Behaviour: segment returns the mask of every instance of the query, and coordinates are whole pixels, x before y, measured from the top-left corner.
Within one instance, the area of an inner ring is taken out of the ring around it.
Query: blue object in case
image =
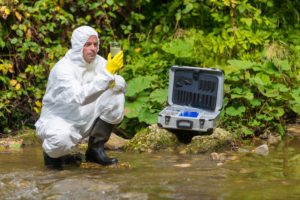
[[[198,117],[199,113],[197,112],[188,111],[184,111],[180,113],[179,116],[187,117],[196,118]]]

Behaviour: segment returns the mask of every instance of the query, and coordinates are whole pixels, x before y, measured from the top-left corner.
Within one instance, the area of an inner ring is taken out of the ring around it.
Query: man
[[[88,26],[81,26],[73,31],[71,41],[71,48],[60,61],[56,63],[49,75],[46,92],[43,98],[43,105],[40,118],[35,124],[38,136],[42,139],[43,143],[44,157],[45,165],[52,168],[61,168],[63,163],[63,157],[69,154],[78,142],[89,135],[88,148],[86,152],[86,160],[104,165],[110,165],[118,162],[117,158],[108,158],[104,150],[104,144],[109,138],[114,125],[122,121],[124,114],[125,90],[126,84],[123,78],[116,74],[123,66],[123,52],[121,51],[112,58],[110,52],[108,56],[108,61],[97,54],[99,47],[99,41],[97,32],[92,28]]]

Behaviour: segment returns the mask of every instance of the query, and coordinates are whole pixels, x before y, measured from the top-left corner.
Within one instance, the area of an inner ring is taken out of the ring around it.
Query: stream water
[[[74,199],[132,199],[136,200],[153,199],[157,200],[164,199],[207,199],[212,200],[235,199],[239,200],[244,199],[300,199],[300,139],[296,138],[290,141],[285,140],[275,147],[271,147],[269,155],[263,156],[252,153],[235,153],[236,159],[221,165],[211,159],[209,155],[182,155],[174,153],[146,153],[108,152],[109,155],[116,156],[121,163],[127,163],[129,167],[113,167],[87,168],[71,167],[61,171],[48,170],[43,165],[41,147],[26,147],[22,151],[6,154],[0,154],[0,199]]]

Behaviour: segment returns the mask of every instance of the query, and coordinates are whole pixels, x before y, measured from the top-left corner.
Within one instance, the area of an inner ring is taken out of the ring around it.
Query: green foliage
[[[283,135],[286,122],[291,116],[300,116],[300,92],[299,85],[300,69],[299,1],[257,0],[251,1],[247,0],[175,1],[144,0],[134,1],[106,0],[93,2],[86,0],[41,0],[35,1],[3,0],[0,5],[0,132],[7,132],[11,129],[17,129],[25,125],[32,126],[37,119],[41,108],[41,103],[50,69],[65,53],[70,45],[71,32],[76,26],[88,24],[95,28],[101,36],[100,54],[107,57],[109,41],[118,39],[122,45],[126,56],[124,70],[120,73],[127,80],[126,109],[125,118],[120,127],[129,136],[133,136],[137,131],[150,124],[156,123],[158,113],[166,104],[168,91],[168,69],[173,65],[216,67],[225,70],[225,86],[224,107],[220,125],[240,135],[252,135],[270,128]]]
[[[284,126],[282,119],[284,115],[286,115],[293,110],[300,113],[293,109],[298,106],[296,102],[297,95],[293,97],[294,91],[298,89],[298,85],[300,80],[298,75],[293,72],[291,74],[291,64],[287,64],[288,60],[266,60],[263,62],[253,62],[234,60],[228,60],[229,65],[224,68],[228,80],[227,85],[230,90],[228,98],[233,100],[226,105],[225,113],[229,116],[224,118],[224,122],[233,127],[241,126],[241,132],[246,135],[251,134],[251,129],[254,130],[258,127],[271,127],[278,128],[278,132],[283,133],[282,126]],[[244,119],[244,121],[240,121],[239,119]],[[235,106],[239,106],[236,109]],[[249,127],[246,129],[243,127]]]

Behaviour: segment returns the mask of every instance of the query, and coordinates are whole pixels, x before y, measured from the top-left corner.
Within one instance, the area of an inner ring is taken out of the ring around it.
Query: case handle
[[[176,122],[177,128],[187,129],[191,129],[193,126],[193,121],[185,120],[177,120]]]

